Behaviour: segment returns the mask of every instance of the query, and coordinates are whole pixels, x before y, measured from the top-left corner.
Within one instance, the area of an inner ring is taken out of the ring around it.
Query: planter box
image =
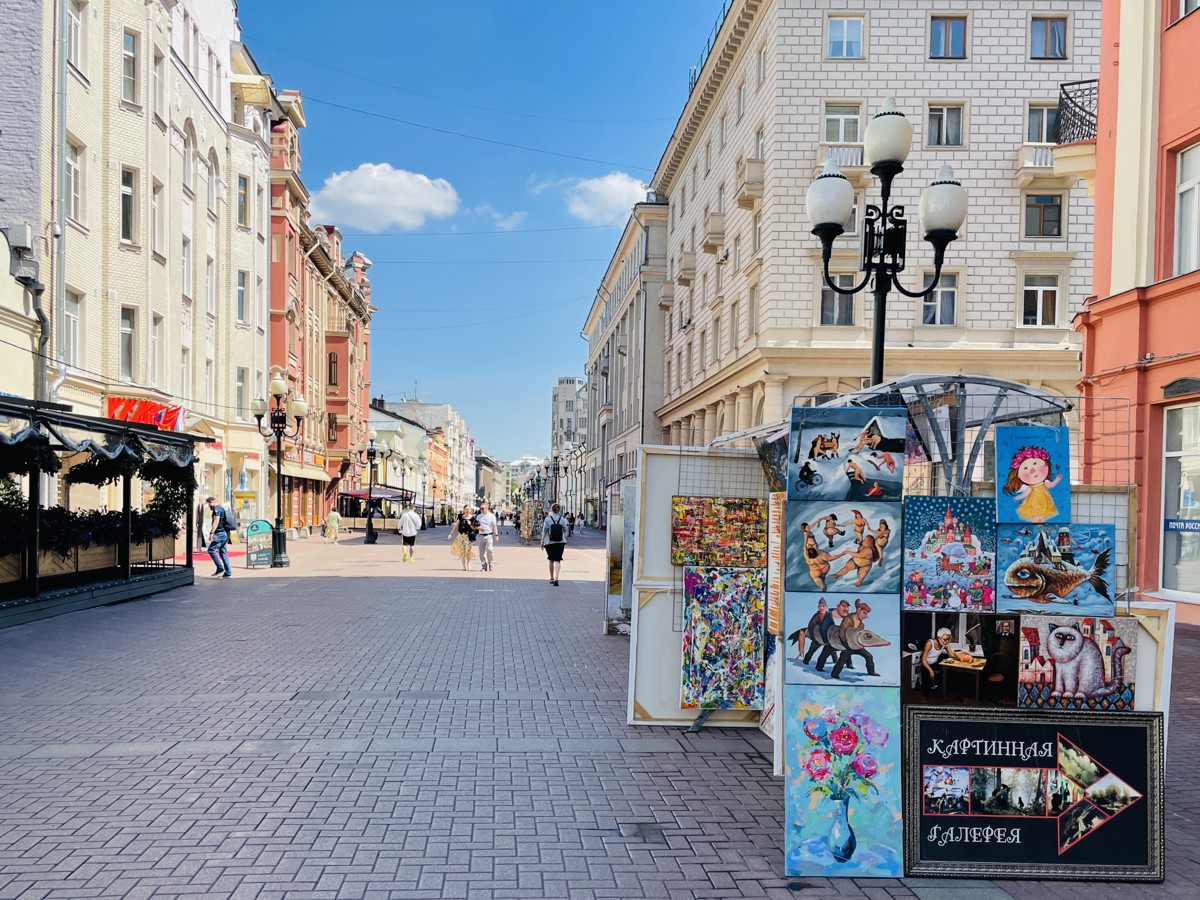
[[[60,575],[73,574],[76,570],[76,555],[78,548],[73,548],[65,558],[56,551],[40,551],[38,561],[38,570],[40,577],[52,577]]]
[[[87,571],[115,567],[117,563],[117,547],[113,545],[93,545],[86,548],[81,547],[77,548],[78,571]]]
[[[19,552],[2,556],[0,556],[0,583],[6,583],[18,581],[21,577],[22,565],[22,556]]]
[[[147,543],[135,543],[130,546],[130,562],[134,565],[148,562],[150,558],[150,545]]]
[[[176,536],[163,536],[152,539],[150,547],[150,560],[156,560],[170,559],[175,556],[176,550]]]

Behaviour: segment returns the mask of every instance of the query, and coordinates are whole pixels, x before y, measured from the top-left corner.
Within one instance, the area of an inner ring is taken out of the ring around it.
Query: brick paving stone
[[[439,545],[447,532],[436,529],[421,560],[401,566],[394,534],[367,548],[358,535],[339,546],[293,541],[289,570],[239,570],[233,582],[200,584],[147,602],[119,604],[0,632],[0,898],[169,897],[318,897],[605,898],[948,897],[951,892],[1029,900],[1169,900],[1200,895],[1200,777],[1189,764],[1200,752],[1200,701],[1185,676],[1200,664],[1200,628],[1181,626],[1177,632],[1175,692],[1168,751],[1168,881],[1161,886],[935,879],[858,880],[788,879],[781,876],[782,786],[770,773],[770,745],[753,729],[643,729],[625,725],[628,639],[600,636],[602,535],[570,544],[563,588],[543,584],[544,556],[502,541],[495,573],[462,573]]]

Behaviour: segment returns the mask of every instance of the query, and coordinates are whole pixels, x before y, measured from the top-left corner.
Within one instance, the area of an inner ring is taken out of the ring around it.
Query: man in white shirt
[[[416,537],[421,527],[421,520],[411,507],[406,507],[398,522],[398,530],[402,536],[403,552],[402,561],[412,561],[415,557],[415,547]]]
[[[497,517],[491,512],[488,502],[482,502],[478,513],[475,518],[478,551],[481,564],[481,571],[490,571],[494,566],[492,549],[494,544],[498,541],[499,531]]]

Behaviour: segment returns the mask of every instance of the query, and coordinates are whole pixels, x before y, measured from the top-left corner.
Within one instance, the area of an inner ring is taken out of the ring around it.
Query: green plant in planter
[[[3,476],[0,480],[0,557],[19,551],[24,547],[28,530],[28,503],[19,487],[11,477]]]
[[[149,483],[155,493],[141,516],[150,538],[169,534],[175,537],[179,532],[178,523],[185,518],[192,503],[197,484],[194,463],[179,467],[169,460],[157,461],[148,459],[142,463],[138,475]]]
[[[63,476],[65,481],[70,484],[91,484],[97,486],[103,486],[117,481],[123,478],[137,475],[143,463],[141,452],[132,445],[127,445],[116,457],[109,459],[94,453],[86,460],[74,466]]]
[[[41,436],[28,438],[15,444],[6,444],[0,441],[0,475],[17,474],[31,474],[35,472],[57,473],[62,466],[57,451],[50,448],[48,439]]]

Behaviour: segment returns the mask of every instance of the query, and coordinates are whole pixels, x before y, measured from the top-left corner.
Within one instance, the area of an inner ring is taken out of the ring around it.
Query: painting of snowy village
[[[1134,709],[1137,620],[1129,617],[1076,617],[1023,615],[1020,619],[1020,652],[1018,676],[1018,707],[1029,708],[1105,711]]]
[[[891,503],[831,502],[806,502],[788,501],[785,548],[785,590],[790,591],[858,591],[878,594],[899,593],[901,576],[900,505]]]
[[[795,407],[792,413],[792,426],[789,440],[788,495],[791,500],[864,500],[898,502],[902,494],[908,415],[905,409],[869,409],[853,407],[807,408]]]
[[[784,629],[787,639],[785,650],[785,682],[791,684],[829,684],[839,682],[850,684],[896,686],[900,685],[900,620],[898,595],[868,595],[837,593],[785,593]]]
[[[996,546],[995,505],[990,498],[918,496],[905,498],[903,506],[904,566],[903,609],[984,612],[993,612],[995,608]]]
[[[1115,595],[1110,581],[1115,543],[1115,525],[1073,523],[1069,525],[998,525],[997,578],[997,611],[1002,613],[1021,612],[1051,614],[1112,616],[1115,611]]]

